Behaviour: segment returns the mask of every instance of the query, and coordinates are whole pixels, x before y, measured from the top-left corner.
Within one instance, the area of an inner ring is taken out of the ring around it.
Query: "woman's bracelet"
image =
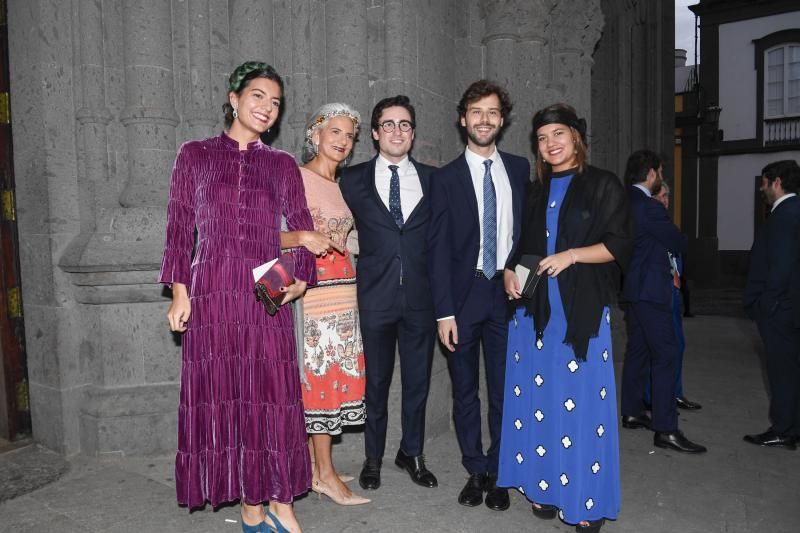
[[[576,256],[572,249],[568,249],[568,251],[570,255],[572,261],[572,265],[575,265],[576,263]]]

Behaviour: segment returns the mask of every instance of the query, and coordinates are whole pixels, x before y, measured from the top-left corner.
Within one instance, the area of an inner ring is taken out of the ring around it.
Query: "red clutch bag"
[[[255,280],[256,279],[254,291],[258,300],[261,301],[269,315],[275,315],[278,309],[284,300],[286,293],[280,291],[280,287],[286,287],[294,283],[294,261],[293,256],[289,253],[284,253],[276,259],[260,266],[253,270]]]

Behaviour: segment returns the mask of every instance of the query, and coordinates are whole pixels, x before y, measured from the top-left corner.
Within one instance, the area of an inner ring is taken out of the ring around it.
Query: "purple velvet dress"
[[[252,268],[279,256],[281,215],[285,215],[289,230],[314,230],[298,168],[291,155],[256,141],[240,152],[238,142],[223,134],[217,137],[184,143],[178,154],[171,180],[167,217],[166,242],[160,277],[162,283],[180,282],[188,286],[192,310],[187,330],[183,335],[176,477],[177,502],[192,508],[201,506],[207,501],[215,505],[240,499],[252,504],[268,500],[288,503],[311,487],[311,471],[290,305],[282,307],[272,318],[255,298]],[[315,257],[303,248],[294,250],[297,279],[315,282]],[[196,250],[192,261],[195,228],[197,232]]]

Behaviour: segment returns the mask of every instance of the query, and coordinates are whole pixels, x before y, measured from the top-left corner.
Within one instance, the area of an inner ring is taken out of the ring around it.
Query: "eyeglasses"
[[[389,133],[393,132],[396,126],[399,127],[400,132],[408,132],[414,128],[414,124],[410,121],[404,120],[397,122],[387,120],[379,124],[381,128],[385,133]]]

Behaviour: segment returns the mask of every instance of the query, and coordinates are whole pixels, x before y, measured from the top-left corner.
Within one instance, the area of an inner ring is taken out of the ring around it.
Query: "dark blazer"
[[[782,201],[769,216],[767,221],[757,236],[751,249],[749,270],[743,298],[747,313],[754,319],[771,317],[777,312],[786,313],[786,317],[791,319],[795,327],[800,327],[800,198],[795,196]]]
[[[480,230],[477,200],[465,156],[463,152],[458,158],[434,172],[431,181],[431,222],[428,241],[429,250],[428,257],[429,270],[432,282],[435,316],[439,318],[456,315],[460,311],[474,276],[480,249]],[[510,181],[512,196],[513,218],[513,242],[510,256],[514,256],[519,241],[522,212],[526,188],[530,180],[530,165],[527,159],[503,152],[499,152]]]
[[[354,216],[359,242],[359,255],[357,265],[357,284],[358,302],[360,310],[385,310],[395,305],[401,282],[411,296],[406,303],[414,310],[430,309],[432,305],[426,259],[426,245],[427,229],[430,218],[429,202],[430,176],[434,168],[410,159],[416,170],[421,183],[423,196],[405,222],[402,228],[398,228],[390,212],[381,199],[375,185],[376,157],[368,161],[345,169],[340,180],[340,189],[347,204]]]
[[[648,196],[636,186],[629,186],[630,206],[634,229],[634,247],[630,263],[624,280],[622,296],[623,301],[630,302],[647,301],[671,308],[672,302],[672,277],[668,253],[681,254],[686,252],[688,240],[669,218],[667,210],[656,200]]]

